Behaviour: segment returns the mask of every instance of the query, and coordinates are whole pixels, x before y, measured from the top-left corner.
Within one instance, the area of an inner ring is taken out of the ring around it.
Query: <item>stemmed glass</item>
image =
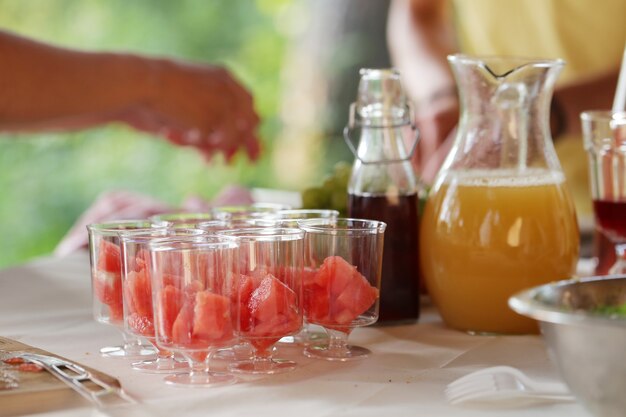
[[[596,226],[614,245],[616,261],[609,270],[609,274],[621,274],[626,273],[626,112],[594,111],[588,111],[581,114],[584,144],[588,154],[590,172],[591,188]],[[600,263],[602,264],[604,254],[600,253]]]
[[[124,339],[123,345],[103,347],[99,352],[106,357],[140,359],[146,356],[152,356],[156,353],[151,346],[146,346],[141,343],[141,339],[124,331],[123,308],[123,296],[121,275],[122,267],[119,232],[126,230],[149,230],[153,228],[151,222],[144,220],[123,220],[113,222],[88,224],[87,228],[89,239],[89,245],[92,285],[93,315],[95,320],[101,323],[116,326],[121,332]]]
[[[348,336],[355,327],[366,326],[376,322],[378,315],[385,223],[370,220],[338,218],[340,219],[307,219],[299,222],[301,229],[305,231],[305,266],[309,268],[304,277],[304,303],[305,317],[308,322],[321,326],[328,332],[329,342],[309,345],[303,350],[306,356],[335,361],[349,361],[366,357],[371,353],[368,349],[347,344]]]
[[[239,273],[238,268],[238,243],[233,239],[206,235],[182,240],[178,237],[160,239],[149,244],[155,332],[157,345],[162,349],[179,353],[188,360],[191,372],[167,375],[165,379],[166,383],[175,385],[199,387],[221,385],[234,383],[237,379],[231,374],[212,371],[210,367],[211,357],[216,350],[233,343]]]
[[[330,209],[283,209],[267,215],[265,221],[275,221],[275,227],[299,227],[298,222],[302,220],[318,218],[336,219],[339,215],[339,211]],[[327,338],[326,333],[309,329],[310,326],[306,320],[305,316],[302,329],[298,334],[292,336],[288,336],[281,339],[280,343],[286,345],[291,345],[300,346]],[[305,274],[310,271],[305,268]]]
[[[296,362],[272,358],[273,347],[282,337],[298,333],[302,326],[302,311],[301,307],[303,263],[304,231],[293,228],[247,228],[222,231],[219,235],[236,238],[240,246],[240,263],[241,279],[239,287],[238,319],[236,329],[239,337],[253,346],[252,359],[231,363],[229,368],[233,373],[250,374],[275,374],[290,371],[296,368]]]
[[[149,341],[156,350],[157,354],[156,359],[146,359],[132,364],[133,369],[149,373],[169,373],[178,372],[188,368],[187,363],[175,360],[173,353],[159,347],[156,342],[153,313],[152,290],[150,270],[149,244],[164,239],[187,238],[207,233],[199,229],[167,228],[168,229],[158,228],[149,230],[143,229],[120,231],[122,266],[122,283],[124,307],[124,322],[126,331],[130,334],[143,337]]]
[[[248,218],[242,217],[235,220],[214,220],[198,223],[197,228],[205,231],[210,234],[217,234],[226,230],[242,228],[270,227],[275,225],[275,221],[256,217]],[[238,341],[231,346],[220,350],[212,357],[216,360],[220,360],[229,363],[236,361],[250,360],[252,357],[252,349],[250,343],[238,337]]]

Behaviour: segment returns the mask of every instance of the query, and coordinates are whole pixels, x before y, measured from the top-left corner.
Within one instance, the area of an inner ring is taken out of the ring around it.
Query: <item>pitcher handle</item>
[[[356,103],[353,102],[350,106],[349,115],[349,121],[343,130],[343,137],[348,147],[355,157],[364,164],[387,163],[397,163],[411,160],[412,157],[415,152],[420,137],[419,132],[416,126],[413,106],[411,102],[407,102],[407,110],[409,114],[409,119],[408,123],[403,123],[398,125],[388,126],[368,126],[368,128],[379,129],[383,129],[399,127],[409,124],[415,133],[414,139],[409,152],[406,158],[382,159],[383,160],[368,161],[360,158],[351,136],[352,131],[362,127],[356,122]]]

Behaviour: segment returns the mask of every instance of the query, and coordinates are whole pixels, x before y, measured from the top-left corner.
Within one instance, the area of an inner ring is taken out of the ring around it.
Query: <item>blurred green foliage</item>
[[[351,165],[344,161],[339,161],[334,166],[330,174],[327,174],[320,185],[307,187],[301,191],[302,203],[302,208],[319,209],[329,208],[339,211],[341,216],[347,216],[348,197],[346,192],[352,169]]]
[[[273,177],[270,161],[272,139],[278,131],[277,109],[280,90],[280,71],[287,37],[276,29],[276,24],[289,4],[287,0],[223,1],[189,0],[176,1],[166,0],[0,0],[0,27],[45,41],[88,50],[117,50],[169,56],[227,65],[253,92],[258,110],[264,120],[261,130],[265,155],[253,166],[242,155],[231,165],[225,165],[219,156],[208,165],[191,149],[172,146],[164,140],[146,136],[118,124],[76,133],[61,134],[1,135],[0,143],[0,268],[50,252],[78,217],[102,191],[121,188],[148,194],[175,205],[193,193],[209,199],[229,183],[266,187],[280,187],[280,180]]]

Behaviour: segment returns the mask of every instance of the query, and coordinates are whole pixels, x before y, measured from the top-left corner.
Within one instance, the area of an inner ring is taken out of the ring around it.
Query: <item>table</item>
[[[295,358],[302,365],[294,372],[216,388],[178,388],[165,385],[160,375],[144,374],[131,370],[128,360],[102,358],[98,353],[99,347],[120,343],[121,337],[115,328],[97,323],[92,319],[91,310],[89,263],[87,253],[80,252],[65,258],[41,258],[23,265],[0,271],[0,334],[69,358],[117,377],[127,392],[143,403],[131,409],[115,409],[103,413],[94,409],[84,408],[44,414],[48,416],[92,416],[96,415],[153,416],[291,416],[372,416],[379,417],[402,416],[566,416],[573,417],[590,415],[577,403],[540,405],[521,408],[451,406],[445,402],[444,388],[451,381],[473,370],[494,365],[513,365],[538,378],[560,379],[540,336],[472,336],[445,328],[433,306],[424,306],[419,324],[395,326],[379,326],[357,329],[350,337],[351,342],[369,347],[374,352],[370,358],[354,363],[333,363],[306,358],[292,348],[281,348],[281,355]]]

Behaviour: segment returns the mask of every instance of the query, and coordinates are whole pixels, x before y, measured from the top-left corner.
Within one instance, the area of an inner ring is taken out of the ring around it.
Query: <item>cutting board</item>
[[[41,354],[58,357],[64,359],[60,356],[22,343],[8,338],[0,337],[0,417],[15,416],[81,407],[88,407],[92,404],[60,380],[45,370],[38,372],[27,372],[19,371],[17,365],[6,364],[3,360],[12,357],[14,353],[25,352]],[[101,380],[111,385],[119,387],[119,380],[83,365],[79,364]],[[10,388],[5,380],[15,381],[18,386]]]

